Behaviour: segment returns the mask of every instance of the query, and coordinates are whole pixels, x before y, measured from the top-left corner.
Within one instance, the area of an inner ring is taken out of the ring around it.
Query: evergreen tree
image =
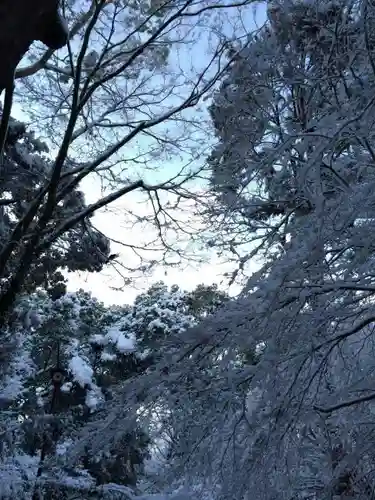
[[[76,437],[100,425],[124,386],[132,379],[136,380],[170,351],[174,336],[197,323],[198,319],[227,299],[226,295],[215,288],[200,286],[192,292],[184,292],[176,286],[169,288],[162,283],[156,283],[146,292],[138,296],[132,306],[106,307],[83,290],[54,300],[45,292],[39,291],[30,295],[24,295],[18,302],[13,315],[12,334],[22,337],[22,350],[19,356],[14,355],[3,377],[2,409],[10,414],[8,419],[4,418],[4,428],[11,421],[16,430],[12,448],[4,448],[3,467],[15,456],[30,464],[29,479],[17,478],[18,484],[8,483],[23,492],[32,489],[29,483],[39,477],[40,487],[34,489],[47,498],[69,498],[71,483],[79,480],[86,493],[111,484],[134,489],[145,475],[145,463],[150,457],[155,440],[159,438],[160,418],[155,416],[146,426],[129,411],[131,425],[123,428],[118,439],[112,445],[93,455],[89,449],[84,447],[74,466],[63,458],[68,449],[75,446]],[[154,407],[165,413],[164,401],[161,397]],[[18,423],[13,420],[18,414]],[[169,427],[174,423],[169,418]]]
[[[48,157],[48,146],[35,137],[33,133],[28,131],[23,123],[11,119],[2,163],[0,167],[0,230],[1,238],[0,251],[1,259],[0,270],[2,289],[6,289],[13,272],[19,265],[21,256],[20,252],[14,252],[7,257],[10,247],[9,237],[25,217],[30,203],[35,200],[45,180],[51,173],[52,164]],[[63,296],[65,289],[65,279],[61,272],[62,270],[99,272],[108,261],[110,250],[109,240],[92,227],[89,216],[76,226],[57,239],[52,246],[41,250],[29,271],[23,286],[24,291],[31,292],[40,287],[46,290],[54,297]],[[83,211],[86,206],[83,192],[75,188],[60,202],[54,211],[54,215],[45,229],[44,236],[53,233],[63,220]],[[32,232],[32,227],[29,227],[29,236]],[[70,179],[67,175],[66,182]]]
[[[227,474],[220,485],[222,498],[320,498],[353,496],[370,499],[374,485],[371,417],[373,396],[368,384],[374,370],[370,354],[373,348],[372,231],[374,222],[373,205],[373,120],[374,54],[373,33],[374,9],[369,2],[316,1],[269,2],[267,24],[241,48],[210,108],[218,143],[210,158],[212,203],[208,216],[211,228],[216,224],[216,245],[235,255],[246,282],[241,298],[198,328],[202,338],[217,337],[222,331],[224,345],[228,350],[251,344],[263,352],[255,370],[230,373],[231,384],[237,387],[250,380],[244,410],[228,411],[221,422],[220,435],[227,433],[229,447],[235,449],[237,467],[223,450],[202,445],[200,455],[208,451]],[[222,401],[223,388],[217,378],[214,401]],[[247,263],[253,263],[258,260],[258,270],[247,279]],[[204,417],[217,422],[217,414],[211,409]],[[249,482],[259,485],[256,491],[249,490]],[[228,407],[233,400],[228,394],[226,398]]]

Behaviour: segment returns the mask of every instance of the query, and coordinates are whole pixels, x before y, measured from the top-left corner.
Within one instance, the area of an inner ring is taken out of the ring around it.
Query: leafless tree
[[[128,221],[142,223],[152,221],[162,254],[179,252],[178,245],[173,249],[165,234],[173,227],[177,232],[182,227],[177,218],[167,212],[164,199],[174,204],[175,214],[180,203],[194,198],[187,184],[199,174],[200,169],[189,165],[200,155],[205,125],[195,114],[199,101],[212,91],[229,63],[227,37],[238,25],[238,13],[252,2],[246,0],[238,2],[222,1],[213,5],[211,1],[169,0],[158,2],[136,2],[93,0],[89,2],[66,0],[61,7],[70,28],[68,48],[57,52],[38,45],[33,47],[17,71],[17,102],[33,128],[49,142],[51,167],[40,180],[37,193],[27,205],[0,252],[0,275],[4,284],[0,299],[0,310],[3,315],[9,310],[22,286],[33,262],[39,258],[67,232],[100,210],[126,195],[138,191],[151,207],[151,214],[135,215],[129,210]],[[67,218],[56,217],[56,209],[76,189],[98,176],[108,189],[83,209],[70,213]],[[158,166],[172,162],[176,154],[180,154],[182,167],[171,167],[158,174]],[[199,42],[207,53],[197,60],[196,46]],[[10,277],[5,275],[9,261],[17,255]],[[143,249],[132,242],[125,242],[137,253]]]

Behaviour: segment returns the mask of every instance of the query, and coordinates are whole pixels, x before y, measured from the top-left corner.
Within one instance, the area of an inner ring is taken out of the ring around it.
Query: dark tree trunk
[[[0,0],[0,94],[5,89],[11,89],[13,85],[14,75],[16,68],[34,40],[42,41],[49,48],[55,50],[64,46],[68,39],[68,31],[59,11],[59,0]],[[0,325],[4,324],[6,316],[19,292],[28,269],[29,262],[24,262],[25,269],[21,268],[15,276],[11,279],[9,288],[2,296],[0,302]],[[10,114],[9,109],[4,114],[2,125],[5,129],[6,136],[7,125],[4,121],[8,121]]]
[[[49,48],[55,49],[63,47],[67,40],[67,30],[58,10],[59,4],[59,0],[0,0],[0,92],[12,83],[15,70],[24,55],[27,51],[34,40],[39,40],[46,44]]]

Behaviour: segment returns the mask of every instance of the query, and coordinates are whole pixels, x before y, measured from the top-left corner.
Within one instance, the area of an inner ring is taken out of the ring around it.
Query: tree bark
[[[65,45],[67,38],[67,30],[58,10],[59,4],[59,0],[0,0],[0,93],[7,87],[12,84],[16,68],[24,55],[35,40],[39,40],[46,44],[49,48],[57,49]]]

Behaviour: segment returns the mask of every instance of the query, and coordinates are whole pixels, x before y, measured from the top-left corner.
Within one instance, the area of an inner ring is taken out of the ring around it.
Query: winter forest
[[[66,44],[60,48],[46,47],[42,39],[33,43],[17,66],[12,108],[0,160],[0,500],[308,500],[375,499],[375,192],[375,1],[369,0],[61,0],[59,10],[68,27]],[[124,303],[109,305],[88,288],[72,290],[72,276],[108,273],[114,275]],[[225,266],[219,285],[202,272],[200,286],[187,287],[190,263],[198,266],[219,261]],[[152,279],[157,268],[166,274],[180,268],[180,283]],[[146,276],[151,280],[147,286],[138,285]]]

